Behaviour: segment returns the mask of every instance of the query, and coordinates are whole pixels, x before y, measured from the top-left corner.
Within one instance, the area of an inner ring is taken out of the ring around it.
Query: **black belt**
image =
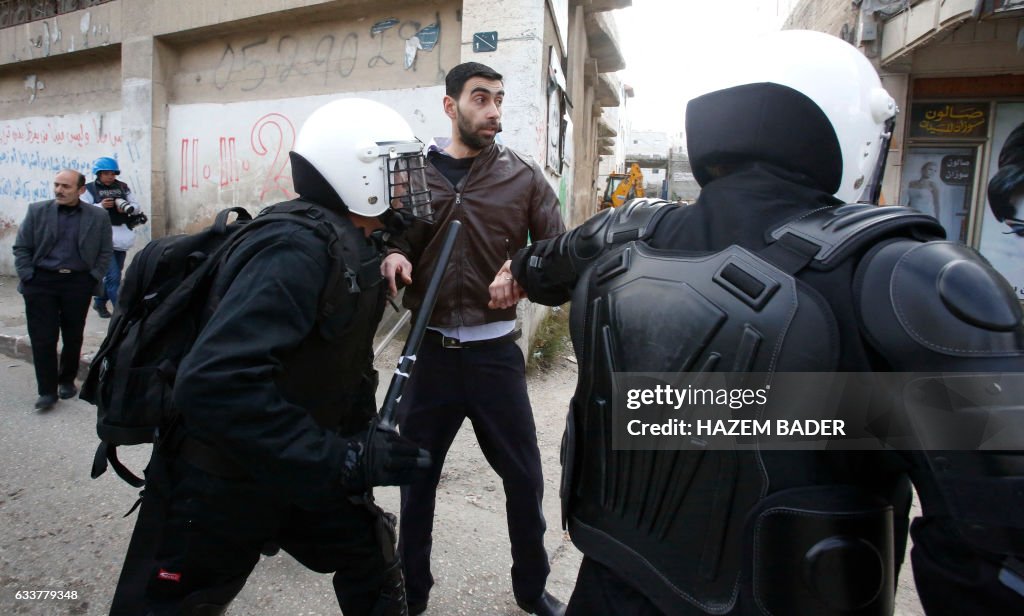
[[[460,341],[459,339],[443,335],[436,330],[430,329],[426,329],[425,337],[432,339],[439,343],[443,348],[456,349],[477,348],[505,342],[517,341],[523,333],[520,329],[516,329],[509,333],[495,338],[471,341]]]
[[[41,269],[43,272],[62,275],[88,273],[84,271],[73,270],[68,268],[61,268],[56,270],[46,269]]]

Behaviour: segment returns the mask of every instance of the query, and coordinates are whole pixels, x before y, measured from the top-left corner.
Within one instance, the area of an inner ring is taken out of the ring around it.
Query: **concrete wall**
[[[967,21],[939,41],[914,51],[910,68],[915,77],[956,76],[991,74],[1020,73],[1024,68],[1024,58],[1018,48],[1018,35],[1024,25],[1024,19],[999,19],[981,22]]]
[[[824,32],[838,36],[842,36],[844,26],[852,31],[856,26],[856,22],[859,11],[850,0],[801,0],[792,10],[783,25],[783,29],[803,29]]]
[[[684,148],[680,147],[673,147],[671,151],[668,166],[668,178],[669,182],[667,198],[671,201],[677,201],[681,200],[691,202],[697,199],[700,193],[700,187],[693,175],[689,160]]]
[[[0,274],[13,274],[11,244],[28,202],[49,197],[54,171],[66,166],[88,172],[96,156],[115,155],[152,222],[138,231],[141,241],[167,233],[190,232],[205,226],[222,207],[240,205],[253,209],[294,196],[287,154],[304,119],[318,106],[338,96],[365,96],[395,106],[425,142],[451,132],[442,108],[444,75],[456,63],[474,60],[490,65],[505,75],[506,99],[501,141],[540,162],[560,198],[567,224],[578,224],[593,212],[596,168],[595,63],[589,56],[583,7],[574,0],[232,0],[217,2],[200,0],[119,0],[41,21],[0,30],[0,178]],[[548,159],[548,142],[561,128],[561,117],[549,123],[548,67],[553,53],[566,78],[571,130],[568,167]],[[473,51],[473,33],[497,31],[498,49],[491,53]],[[412,37],[433,23],[440,27],[433,49],[414,49]],[[526,331],[534,330],[541,314],[533,306],[522,307]]]
[[[175,232],[193,232],[209,225],[217,212],[226,207],[240,205],[256,210],[262,205],[297,197],[292,186],[288,153],[293,147],[299,129],[306,118],[318,107],[340,97],[334,94],[307,97],[226,103],[202,103],[171,105],[169,109],[166,148],[169,214],[169,229]],[[449,135],[450,127],[447,117],[436,111],[445,92],[442,86],[399,90],[355,92],[350,95],[378,100],[390,105],[410,121],[418,137],[427,144],[436,137]]]
[[[656,131],[641,131],[633,130],[626,141],[625,148],[626,159],[637,156],[654,156],[667,157],[669,150],[669,138],[667,133]]]
[[[171,232],[191,232],[208,224],[217,211],[228,206],[243,205],[256,209],[266,204],[294,197],[288,155],[305,118],[319,106],[342,96],[360,96],[385,102],[403,115],[423,142],[450,134],[450,124],[442,109],[443,80],[448,68],[460,62],[459,5],[453,1],[380,10],[352,6],[341,18],[323,19],[315,23],[285,23],[221,35],[216,29],[206,36],[191,33],[168,37],[167,89],[166,134],[160,154],[165,161],[166,229]],[[431,50],[408,48],[406,41],[427,26],[439,24],[439,40]]]
[[[0,121],[0,274],[13,275],[15,270],[12,250],[18,227],[25,215],[30,203],[53,198],[52,183],[56,173],[65,168],[75,169],[84,173],[90,171],[94,160],[123,148],[119,111],[106,112],[65,114],[53,116],[35,116]]]
[[[21,64],[71,54],[82,55],[120,42],[122,37],[122,4],[124,0],[98,5],[82,10],[6,28],[0,30],[0,65]]]
[[[126,180],[150,214],[151,224],[138,230],[142,238],[202,228],[225,205],[244,205],[254,209],[292,195],[286,155],[303,120],[314,108],[337,96],[359,95],[384,101],[404,114],[424,142],[450,132],[441,107],[445,71],[458,62],[472,35],[462,36],[462,2],[455,0],[416,2],[373,2],[353,0],[329,2],[276,1],[209,3],[193,1],[121,0],[0,31],[0,253],[0,273],[13,274],[12,241],[29,202],[50,197],[53,174],[63,166],[90,172],[93,159],[107,154],[118,158]],[[411,49],[409,39],[431,24],[440,26],[440,35],[433,49]],[[504,138],[539,124],[528,115]],[[539,12],[537,31],[543,32],[544,14]],[[522,66],[513,64],[512,74],[523,74]],[[540,108],[532,98],[526,106]]]
[[[595,187],[598,171],[598,158],[596,154],[597,122],[593,112],[596,95],[594,85],[596,76],[590,54],[585,25],[585,13],[582,5],[570,6],[567,60],[567,78],[569,85],[569,98],[572,104],[570,112],[577,144],[585,144],[587,147],[576,147],[574,175],[570,214],[566,225],[575,226],[586,220],[597,208]]]

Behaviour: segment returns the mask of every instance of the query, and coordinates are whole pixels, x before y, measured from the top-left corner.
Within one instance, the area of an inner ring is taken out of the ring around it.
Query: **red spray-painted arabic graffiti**
[[[289,118],[279,113],[269,113],[255,121],[250,130],[250,143],[251,153],[258,157],[267,159],[271,162],[265,166],[266,174],[260,183],[259,200],[264,202],[269,196],[276,199],[275,192],[287,199],[295,197],[290,173],[288,153],[294,146],[296,132],[293,124]],[[181,138],[179,191],[183,193],[200,188],[200,179],[214,181],[221,189],[242,183],[246,174],[253,166],[249,159],[239,155],[236,136],[218,136],[218,177],[214,180],[211,165],[204,163],[200,168],[200,139],[193,137]]]

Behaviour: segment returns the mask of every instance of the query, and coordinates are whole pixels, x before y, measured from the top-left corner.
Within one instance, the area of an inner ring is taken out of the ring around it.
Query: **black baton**
[[[458,221],[452,221],[449,225],[437,262],[423,300],[411,329],[381,408],[379,428],[393,428],[395,411],[406,382],[410,375],[428,323],[435,304],[440,285],[462,224]]]

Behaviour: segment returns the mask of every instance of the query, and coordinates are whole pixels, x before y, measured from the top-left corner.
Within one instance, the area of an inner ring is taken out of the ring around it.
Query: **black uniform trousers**
[[[543,542],[546,525],[542,509],[543,479],[535,425],[526,389],[524,359],[515,341],[508,340],[462,349],[443,348],[437,335],[425,337],[397,412],[398,423],[401,434],[431,452],[434,464],[430,476],[422,481],[402,488],[399,545],[410,606],[425,603],[434,581],[429,568],[436,492],[446,454],[465,418],[469,418],[484,456],[502,480],[506,497],[506,511],[513,563],[511,574],[514,594],[519,601],[534,602],[543,592],[550,569]]]
[[[345,616],[398,613],[394,611],[380,612],[379,604],[403,606],[403,590],[394,551],[395,539],[394,517],[373,504],[357,504],[340,497],[335,507],[316,511],[305,510],[275,497],[275,492],[258,482],[217,477],[195,467],[179,456],[168,458],[157,453],[150,462],[142,504],[112,603],[111,616],[206,614],[216,606],[227,606],[240,591],[266,548],[278,546],[306,567],[318,573],[334,573],[333,584],[339,605]]]
[[[74,272],[62,273],[37,269],[31,280],[22,283],[22,292],[26,308],[27,327],[32,349],[33,360],[39,395],[56,395],[59,384],[72,384],[79,370],[79,360],[90,299],[97,282],[88,272]],[[63,344],[58,363],[57,346],[59,337]]]

